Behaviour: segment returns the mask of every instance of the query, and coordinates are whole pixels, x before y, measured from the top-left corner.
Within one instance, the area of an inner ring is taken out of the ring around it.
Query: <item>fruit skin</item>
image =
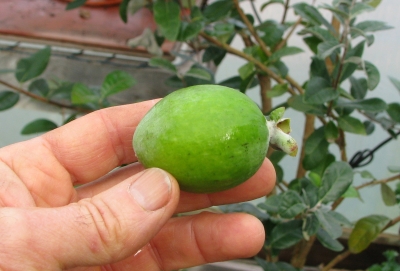
[[[190,192],[207,193],[225,190],[236,186],[250,178],[260,167],[266,155],[269,141],[269,133],[266,124],[266,119],[256,104],[244,94],[234,89],[216,85],[198,85],[178,90],[170,94],[160,101],[149,111],[138,125],[133,138],[133,145],[137,158],[146,168],[157,167],[165,170],[174,176],[180,185],[181,190]]]

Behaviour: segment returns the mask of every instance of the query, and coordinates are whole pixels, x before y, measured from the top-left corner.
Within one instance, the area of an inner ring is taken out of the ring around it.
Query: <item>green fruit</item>
[[[139,124],[134,135],[133,144],[137,159],[146,167],[157,167],[165,170],[171,174],[177,179],[182,190],[191,192],[206,193],[225,190],[236,186],[250,178],[260,167],[266,155],[269,138],[265,117],[255,103],[243,93],[229,88],[215,85],[203,85],[190,87],[173,92],[156,104],[146,115]]]

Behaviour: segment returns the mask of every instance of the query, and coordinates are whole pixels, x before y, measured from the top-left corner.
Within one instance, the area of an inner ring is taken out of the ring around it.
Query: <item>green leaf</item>
[[[400,166],[388,166],[388,170],[392,173],[400,173]]]
[[[255,71],[251,74],[241,82],[239,89],[242,93],[245,93],[251,86],[258,85],[258,80],[256,81],[255,75],[256,73]],[[257,84],[255,84],[256,82]]]
[[[202,61],[205,62],[213,61],[215,65],[219,65],[225,56],[226,54],[226,50],[216,47],[212,46],[208,46],[204,53]]]
[[[272,230],[270,238],[271,238],[270,243],[273,248],[278,249],[284,249],[290,247],[294,245],[303,239],[302,230],[302,221],[298,220],[290,220],[290,221],[279,224]]]
[[[254,63],[250,62],[248,62],[239,68],[238,72],[242,80],[243,80],[247,78],[253,74],[255,67]]]
[[[339,136],[339,131],[337,127],[333,121],[329,121],[325,126],[324,133],[325,131],[325,137],[327,141],[333,143]]]
[[[273,121],[277,122],[283,117],[285,110],[285,108],[284,107],[281,107],[277,108],[270,113],[269,118]]]
[[[364,32],[375,32],[385,30],[392,29],[393,27],[387,25],[386,22],[377,21],[367,20],[369,21],[364,21],[357,24],[354,27],[359,29]]]
[[[346,79],[352,75],[359,65],[359,64],[354,63],[350,62],[346,62],[343,66],[343,69],[340,78],[340,82],[342,82]],[[363,54],[365,43],[365,41],[361,41],[361,42],[347,52],[345,60],[347,60],[356,57],[361,58]],[[334,78],[336,77],[338,72],[339,72],[339,66],[341,65],[336,65],[334,73]]]
[[[357,79],[351,76],[349,79],[350,79],[351,87],[351,91],[350,89],[351,94],[355,99],[360,100],[364,98],[365,97],[368,90],[368,86],[367,81],[365,78],[361,78]]]
[[[303,40],[304,42],[315,55],[317,55],[318,51],[318,46],[322,41],[318,38],[314,36],[306,36],[308,37],[304,37]]]
[[[281,196],[279,195],[271,195],[273,196],[268,196],[265,202],[261,204],[258,205],[258,207],[265,210],[269,213],[274,214],[278,214],[279,210],[280,200],[281,202]]]
[[[304,29],[303,29],[297,34],[301,35],[310,34],[322,41],[330,41],[336,40],[335,36],[332,35],[332,31],[331,33],[329,30],[322,28],[318,26],[314,26],[312,27],[308,27]]]
[[[17,71],[15,75],[18,82],[22,83],[34,78],[42,74],[46,68],[50,59],[51,51],[50,47],[46,45],[46,47],[40,50],[34,54],[26,58],[20,59],[17,63]]]
[[[50,90],[49,86],[46,80],[42,78],[41,78],[34,80],[29,86],[28,88],[29,92],[33,93],[42,97],[48,97]]]
[[[63,121],[63,125],[67,124],[67,123],[71,122],[77,118],[77,114],[71,114],[68,118]]]
[[[271,0],[269,1],[264,3],[260,8],[261,11],[263,11],[268,5],[276,3],[284,5],[284,1],[282,0]]]
[[[162,58],[158,57],[154,57],[150,59],[149,64],[150,66],[154,67],[158,67],[174,73],[177,73],[177,69],[176,69],[175,65],[173,65],[169,60]]]
[[[356,254],[361,252],[369,246],[371,242],[375,240],[390,220],[390,219],[385,216],[379,215],[372,215],[359,219],[354,228],[349,237],[348,243],[349,249],[352,253]]]
[[[334,33],[335,31],[331,24],[324,18],[316,8],[308,4],[304,3],[298,3],[293,5],[294,11],[298,14],[304,19],[311,23],[311,24],[316,25],[318,26],[322,24]]]
[[[75,83],[72,89],[71,98],[71,102],[74,104],[79,104],[96,103],[100,102],[100,98],[98,94],[92,90],[90,89],[85,85],[81,83]]]
[[[385,183],[382,183],[380,186],[381,190],[381,194],[383,201],[386,206],[393,206],[397,204],[396,195],[394,191]]]
[[[18,70],[12,69],[0,69],[0,75],[2,74],[13,73],[14,73]]]
[[[319,190],[319,197],[322,203],[327,203],[332,202],[340,198],[344,194],[351,184],[353,180],[353,173],[352,169],[348,163],[344,162],[333,162],[325,171],[322,180],[322,184]]]
[[[222,212],[227,213],[232,213],[237,212],[250,214],[256,217],[261,220],[269,219],[269,215],[263,212],[251,203],[245,202],[243,203],[239,203],[223,205],[218,207]]]
[[[342,235],[342,228],[338,221],[328,212],[326,212],[321,209],[316,209],[315,214],[321,226],[333,239],[337,239],[338,238]]]
[[[362,1],[369,5],[373,7],[374,8],[376,8],[381,2],[381,0],[364,0]]]
[[[314,114],[318,116],[324,116],[326,111],[326,107],[322,105],[311,105],[313,104],[305,103],[304,100],[303,95],[294,95],[288,99],[288,105],[292,108],[298,111],[311,114]]]
[[[344,47],[344,44],[337,42],[339,41],[333,40],[329,40],[331,41],[327,41],[319,43],[318,48],[317,46],[318,52],[318,57],[321,57],[319,58],[324,59],[334,53],[337,55],[340,53],[340,50],[337,50],[341,47]]]
[[[304,102],[312,104],[316,104],[316,105],[325,103],[335,99],[340,96],[339,95],[339,91],[334,89],[330,86],[330,82],[323,78],[319,77],[312,77],[309,81],[306,88],[304,98]]]
[[[391,103],[389,104],[388,105],[387,112],[391,119],[396,122],[399,123],[400,123],[400,104],[398,103]]]
[[[347,218],[340,213],[335,211],[332,211],[332,210],[328,212],[330,216],[336,220],[340,225],[348,227],[352,227],[353,225]]]
[[[350,17],[351,19],[354,18],[359,15],[365,12],[368,12],[374,10],[374,8],[370,5],[363,3],[355,3],[353,7],[350,10]]]
[[[75,0],[67,4],[66,9],[66,10],[70,10],[83,6],[86,2],[88,0]]]
[[[305,143],[304,152],[305,150],[305,156],[302,162],[303,166],[306,170],[310,170],[318,166],[325,158],[328,152],[329,144],[325,138],[324,127],[320,127],[313,132],[307,139]]]
[[[293,218],[307,209],[307,207],[298,193],[292,190],[288,190],[282,194],[280,203],[279,208],[279,213],[282,218],[286,218],[288,219]]]
[[[315,77],[324,79],[328,82],[330,82],[330,76],[328,71],[326,67],[325,60],[321,59],[317,57],[312,57],[312,61],[310,67],[311,78]],[[329,87],[331,84],[329,83],[325,85],[325,87]]]
[[[153,4],[153,8],[154,18],[157,24],[158,29],[163,36],[167,39],[171,41],[175,41],[179,33],[180,29],[181,22],[180,15],[180,8],[178,4],[174,1],[170,1],[158,0]]]
[[[328,152],[328,150],[326,150],[327,154],[323,157],[323,159],[311,170],[316,173],[322,178],[322,177],[327,167],[337,160],[336,159],[335,156]],[[312,159],[312,156],[309,156],[311,157],[307,159]],[[322,181],[321,182],[322,184]]]
[[[266,92],[268,98],[271,98],[280,96],[284,94],[288,91],[288,84],[286,83],[281,83],[283,84],[278,84],[274,85],[271,89]]]
[[[361,199],[360,193],[358,191],[354,186],[350,186],[342,196],[342,197],[347,198],[357,198]]]
[[[206,7],[203,13],[203,15],[208,21],[213,22],[217,21],[229,15],[234,6],[233,1],[227,0],[222,0],[214,2]]]
[[[178,41],[187,41],[192,39],[197,36],[202,29],[203,27],[202,23],[199,21],[194,21],[189,23],[187,22],[182,21],[179,34],[177,38]]]
[[[18,93],[11,91],[0,91],[0,111],[6,110],[12,107],[19,101],[19,97],[20,97]]]
[[[389,76],[389,78],[392,83],[397,89],[399,92],[400,90],[400,80],[397,79],[393,77]]]
[[[286,28],[285,27],[284,25],[278,23],[278,22],[272,20],[268,20],[256,27],[257,32],[258,31],[263,33],[260,34],[261,39],[265,42],[264,43],[271,47],[275,46],[277,43],[281,41]]]
[[[315,235],[320,226],[319,222],[314,212],[312,214],[307,216],[305,220],[303,218],[303,237],[305,233],[306,235],[305,239],[307,240],[307,236],[308,237]]]
[[[107,75],[104,80],[100,91],[102,97],[104,98],[122,91],[126,90],[130,88],[136,84],[136,80],[128,73],[124,71],[115,70]]]
[[[387,105],[382,99],[378,98],[371,98],[369,99],[358,100],[352,101],[344,101],[344,99],[338,100],[336,106],[339,107],[350,109],[356,109],[373,113],[378,113],[386,110],[388,106]]]
[[[343,116],[338,118],[338,124],[340,128],[344,131],[356,134],[365,135],[366,135],[366,132],[365,127],[361,121],[359,119],[351,117],[352,116]]]
[[[373,90],[376,88],[379,83],[380,79],[380,75],[379,71],[371,62],[365,61],[364,63],[365,67],[365,71],[367,76],[368,85],[368,89]]]
[[[210,73],[206,69],[197,67],[196,66],[192,66],[189,70],[185,75],[186,76],[193,77],[206,80],[212,80],[212,77]]]
[[[296,47],[284,47],[280,49],[272,53],[272,54],[270,57],[270,61],[276,61],[283,57],[296,54],[303,52],[304,51],[300,48]]]
[[[71,99],[71,95],[74,84],[73,82],[61,82],[60,84],[53,89],[49,95],[49,96],[54,97],[56,97],[60,99]]]
[[[338,241],[332,238],[324,229],[320,228],[317,232],[317,238],[323,246],[331,250],[336,251],[338,252],[343,250],[344,248],[344,246]]]
[[[371,172],[366,170],[364,170],[360,172],[361,177],[365,179],[375,179],[375,178]]]
[[[274,62],[269,64],[268,67],[277,74],[284,78],[287,76],[288,72],[288,68],[284,62],[280,61],[276,61]]]
[[[119,7],[119,11],[120,17],[121,18],[123,22],[127,23],[128,19],[127,14],[128,16],[128,5],[131,0],[123,0],[120,5]],[[142,3],[144,2],[142,1],[141,1]],[[134,2],[136,2],[135,0]]]
[[[38,119],[29,123],[25,126],[24,127],[21,132],[22,135],[28,135],[33,134],[46,132],[57,128],[59,126],[58,125],[51,121],[46,119]]]
[[[222,81],[219,83],[217,84],[220,85],[230,87],[236,89],[240,89],[243,81],[240,77],[241,76],[236,76],[232,77]],[[254,79],[249,87],[248,85],[248,88],[252,88],[256,86],[259,83],[255,80]]]

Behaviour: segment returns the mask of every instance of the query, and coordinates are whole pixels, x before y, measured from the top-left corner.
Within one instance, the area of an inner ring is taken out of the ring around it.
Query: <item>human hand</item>
[[[275,171],[267,159],[258,172],[248,181],[233,189],[213,194],[195,194],[180,192],[176,180],[169,174],[159,169],[145,169],[136,160],[131,144],[132,136],[139,121],[156,101],[147,102],[99,110],[34,139],[8,146],[0,149],[0,270],[141,270],[171,270],[213,262],[252,256],[259,251],[264,242],[264,230],[259,220],[247,214],[214,214],[207,212],[189,216],[171,217],[177,213],[192,211],[212,206],[250,200],[268,194],[275,182]],[[119,165],[133,163],[114,171]]]

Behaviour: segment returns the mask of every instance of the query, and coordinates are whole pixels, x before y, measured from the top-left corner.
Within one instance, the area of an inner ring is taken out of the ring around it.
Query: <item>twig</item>
[[[327,264],[321,271],[328,271],[332,268],[338,263],[343,260],[347,257],[352,254],[350,251],[351,250],[347,250],[342,253],[338,255]],[[395,224],[400,222],[400,216],[398,216],[387,223],[387,224],[381,231],[381,233]]]
[[[288,40],[294,32],[294,31],[298,25],[302,22],[302,18],[300,17],[291,27],[288,33],[285,38],[280,41],[275,47],[274,49],[275,51],[280,49],[286,45]]]
[[[285,83],[285,82],[282,78],[267,67],[261,62],[253,57],[244,53],[243,52],[236,49],[225,43],[223,43],[209,35],[203,32],[198,33],[205,39],[210,42],[219,47],[224,49],[228,52],[235,55],[247,60],[248,61],[253,63],[261,70],[266,73],[273,79],[277,82],[281,84]],[[295,91],[290,87],[289,86],[288,90],[292,95],[296,95]]]
[[[314,131],[315,119],[315,115],[307,114],[306,113],[306,118],[304,126],[304,130],[303,134],[301,151],[300,156],[299,162],[298,164],[296,177],[299,178],[303,177],[305,175],[306,171],[304,168],[302,164],[303,159],[305,155],[305,143],[308,138]]]
[[[387,229],[400,222],[400,216],[397,217],[388,222],[388,224],[383,228],[381,232],[383,232]]]
[[[333,267],[338,263],[348,257],[352,253],[348,250],[346,250],[346,251],[338,255],[327,264],[321,271],[327,271],[329,270]]]
[[[240,17],[249,30],[252,35],[256,40],[262,50],[267,56],[271,56],[271,53],[264,42],[259,36],[253,26],[244,13],[239,4],[239,1],[237,0],[233,0],[235,6],[238,12]]]
[[[296,245],[294,249],[294,254],[291,260],[291,264],[296,268],[302,269],[304,266],[308,255],[316,239],[316,235],[312,235],[308,241],[307,241],[303,239],[297,244]]]
[[[257,20],[259,23],[260,25],[262,22],[262,21],[255,6],[254,1],[255,0],[250,0],[250,3],[253,10],[253,12],[255,15],[257,19]]]
[[[284,24],[286,20],[287,12],[289,8],[290,0],[286,0],[286,2],[284,8],[284,12],[282,17],[281,24]]]
[[[363,184],[356,187],[354,187],[358,190],[368,186],[382,184],[390,182],[395,180],[400,179],[400,174],[398,174],[391,177],[385,179],[377,180],[373,180],[369,182]]]
[[[65,104],[57,102],[57,101],[50,100],[41,96],[35,94],[25,90],[21,88],[11,84],[5,81],[0,79],[0,84],[1,84],[10,88],[17,92],[18,92],[36,100],[45,103],[57,106],[58,107],[70,109],[75,110],[82,113],[88,113],[92,112],[92,110]]]

